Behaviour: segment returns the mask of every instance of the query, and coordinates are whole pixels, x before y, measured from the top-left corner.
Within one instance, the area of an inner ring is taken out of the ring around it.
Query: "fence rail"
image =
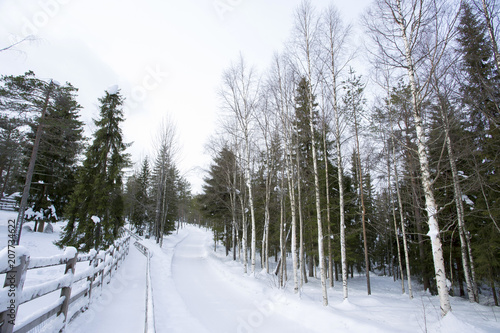
[[[18,210],[18,203],[16,199],[14,198],[8,197],[4,197],[0,199],[0,210],[14,211]]]
[[[68,247],[63,254],[45,258],[30,258],[29,252],[21,246],[7,247],[0,251],[0,274],[6,274],[4,286],[0,291],[0,332],[5,333],[25,333],[55,316],[55,331],[63,330],[67,324],[79,314],[87,309],[90,303],[93,289],[104,285],[105,279],[109,276],[108,284],[112,277],[112,273],[124,259],[129,252],[130,240],[130,235],[126,235],[105,251],[92,251],[88,254],[78,255],[76,248]],[[18,306],[53,292],[61,289],[60,297],[56,302],[26,318],[22,322],[15,324]],[[64,274],[58,278],[41,284],[24,287],[27,271],[31,270],[50,267],[59,265],[65,265]],[[69,306],[84,297],[88,297],[88,302],[76,309],[72,309],[73,316],[69,314]],[[75,274],[76,262],[89,262],[89,268]],[[85,279],[88,281],[79,289],[73,290],[74,284]]]

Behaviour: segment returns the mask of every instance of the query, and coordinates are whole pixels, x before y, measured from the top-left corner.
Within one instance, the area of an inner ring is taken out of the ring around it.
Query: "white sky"
[[[178,167],[191,184],[193,192],[200,192],[204,173],[210,162],[210,157],[205,155],[204,146],[209,135],[214,132],[218,103],[217,93],[222,72],[241,52],[248,62],[263,72],[270,63],[273,53],[280,50],[288,37],[292,24],[294,10],[301,0],[189,0],[177,1],[145,0],[141,1],[121,0],[5,0],[0,2],[0,49],[30,34],[36,35],[37,41],[17,46],[14,51],[0,52],[0,75],[20,75],[32,69],[39,78],[54,79],[62,83],[67,81],[79,88],[78,101],[83,107],[80,118],[85,122],[88,137],[94,131],[92,120],[99,115],[98,100],[109,86],[118,84],[126,100],[125,121],[122,126],[126,142],[135,142],[129,150],[134,162],[139,163],[144,157],[153,155],[153,141],[162,119],[169,118],[175,122],[179,134],[181,150]],[[371,0],[332,1],[324,0],[311,0],[318,10],[333,2],[349,22],[354,21]]]

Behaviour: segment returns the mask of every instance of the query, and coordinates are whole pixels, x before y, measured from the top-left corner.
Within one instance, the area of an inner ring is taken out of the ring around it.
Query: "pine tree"
[[[122,110],[123,98],[118,91],[114,93],[106,91],[105,96],[99,99],[100,104],[100,119],[93,121],[97,127],[92,144],[87,150],[84,163],[78,175],[78,183],[70,201],[67,213],[68,223],[56,245],[61,246],[74,246],[81,251],[87,251],[93,248],[97,249],[104,248],[112,244],[120,235],[120,229],[124,224],[124,201],[122,192],[123,174],[123,168],[129,164],[129,158],[125,151],[128,146],[123,140],[120,124],[124,119]],[[99,218],[100,222],[96,222],[95,217]]]
[[[53,94],[53,99],[49,105],[42,126],[43,131],[34,172],[29,200],[29,206],[37,215],[40,223],[38,231],[43,231],[45,221],[56,221],[62,218],[63,211],[68,202],[76,183],[76,163],[82,149],[83,131],[83,123],[78,119],[81,106],[76,102],[75,97],[77,89],[69,84],[65,86],[57,86]],[[28,138],[34,141],[37,126],[33,124],[31,128],[32,132],[28,134]],[[33,144],[28,144],[26,152],[26,162],[30,157]]]

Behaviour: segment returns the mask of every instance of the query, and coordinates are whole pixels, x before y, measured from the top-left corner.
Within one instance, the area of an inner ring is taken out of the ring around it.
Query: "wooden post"
[[[19,265],[6,273],[4,288],[9,288],[9,292],[8,294],[10,301],[8,308],[4,312],[0,313],[0,331],[3,333],[13,333],[17,312],[19,306],[18,301],[22,292],[23,287],[26,276],[26,272],[29,262],[30,257],[26,254],[19,257]]]
[[[93,272],[92,276],[87,279],[89,282],[90,283],[88,291],[88,306],[86,307],[89,307],[91,302],[92,297],[92,293],[93,285],[95,281],[98,274],[95,270],[99,263],[98,254],[97,250],[95,253],[95,254],[91,260],[90,259],[89,266],[93,266]]]
[[[71,297],[72,281],[68,287],[63,287],[61,290],[61,297],[64,297],[64,300],[62,304],[61,310],[58,314],[58,316],[62,314],[64,315],[64,327],[66,326],[67,320],[67,316]],[[69,274],[74,275],[75,271],[75,267],[77,260],[78,254],[76,253],[74,257],[69,260],[68,261],[66,265],[65,274]]]

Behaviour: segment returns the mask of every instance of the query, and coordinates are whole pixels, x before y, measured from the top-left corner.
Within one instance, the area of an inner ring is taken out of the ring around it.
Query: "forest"
[[[227,254],[242,262],[244,272],[269,271],[269,261],[278,262],[276,271],[283,286],[289,280],[297,293],[311,276],[321,279],[324,306],[327,302],[328,287],[342,282],[344,298],[348,298],[348,279],[356,273],[366,274],[367,294],[371,293],[370,274],[387,275],[402,280],[402,292],[412,297],[412,282],[439,296],[443,316],[450,310],[449,295],[465,297],[477,303],[483,294],[492,296],[497,307],[500,260],[499,151],[499,72],[500,61],[496,39],[498,23],[496,4],[486,1],[398,1],[376,0],[362,18],[362,30],[366,59],[358,60],[352,43],[359,32],[343,22],[341,13],[333,6],[320,10],[306,0],[296,9],[290,37],[266,71],[260,73],[241,56],[223,71],[220,92],[220,119],[217,131],[206,146],[213,158],[204,187],[204,193],[194,198],[203,220],[214,229],[214,238],[225,245]],[[287,275],[280,258],[292,256],[292,276]],[[368,68],[366,78],[353,68],[361,63]]]
[[[215,246],[222,244],[233,260],[241,262],[244,273],[251,274],[263,270],[278,277],[280,287],[290,283],[297,294],[309,279],[320,279],[324,306],[328,305],[328,287],[341,282],[344,300],[348,298],[348,282],[356,273],[365,275],[367,294],[371,294],[370,275],[385,275],[401,281],[402,292],[411,297],[416,283],[439,297],[442,316],[451,311],[449,296],[464,297],[473,303],[489,299],[498,307],[500,275],[500,56],[497,43],[499,6],[492,0],[447,1],[443,0],[375,0],[361,18],[360,27],[346,24],[336,7],[315,8],[312,1],[305,0],[296,8],[289,38],[270,61],[270,67],[260,72],[241,55],[221,73],[218,128],[205,147],[213,160],[204,179],[203,192],[194,194],[178,168],[179,140],[174,122],[167,117],[158,128],[152,155],[133,166],[119,125],[124,121],[123,96],[117,86],[104,91],[98,102],[99,112],[92,138],[84,138],[76,86],[40,79],[32,71],[18,76],[1,75],[0,89],[0,199],[14,193],[20,207],[16,233],[18,243],[24,220],[36,220],[36,230],[43,231],[45,223],[68,220],[57,246],[74,246],[81,252],[109,247],[128,221],[139,234],[155,238],[161,247],[164,235],[175,232],[177,223],[195,223],[212,228]],[[291,277],[288,272],[285,257],[291,257]]]

